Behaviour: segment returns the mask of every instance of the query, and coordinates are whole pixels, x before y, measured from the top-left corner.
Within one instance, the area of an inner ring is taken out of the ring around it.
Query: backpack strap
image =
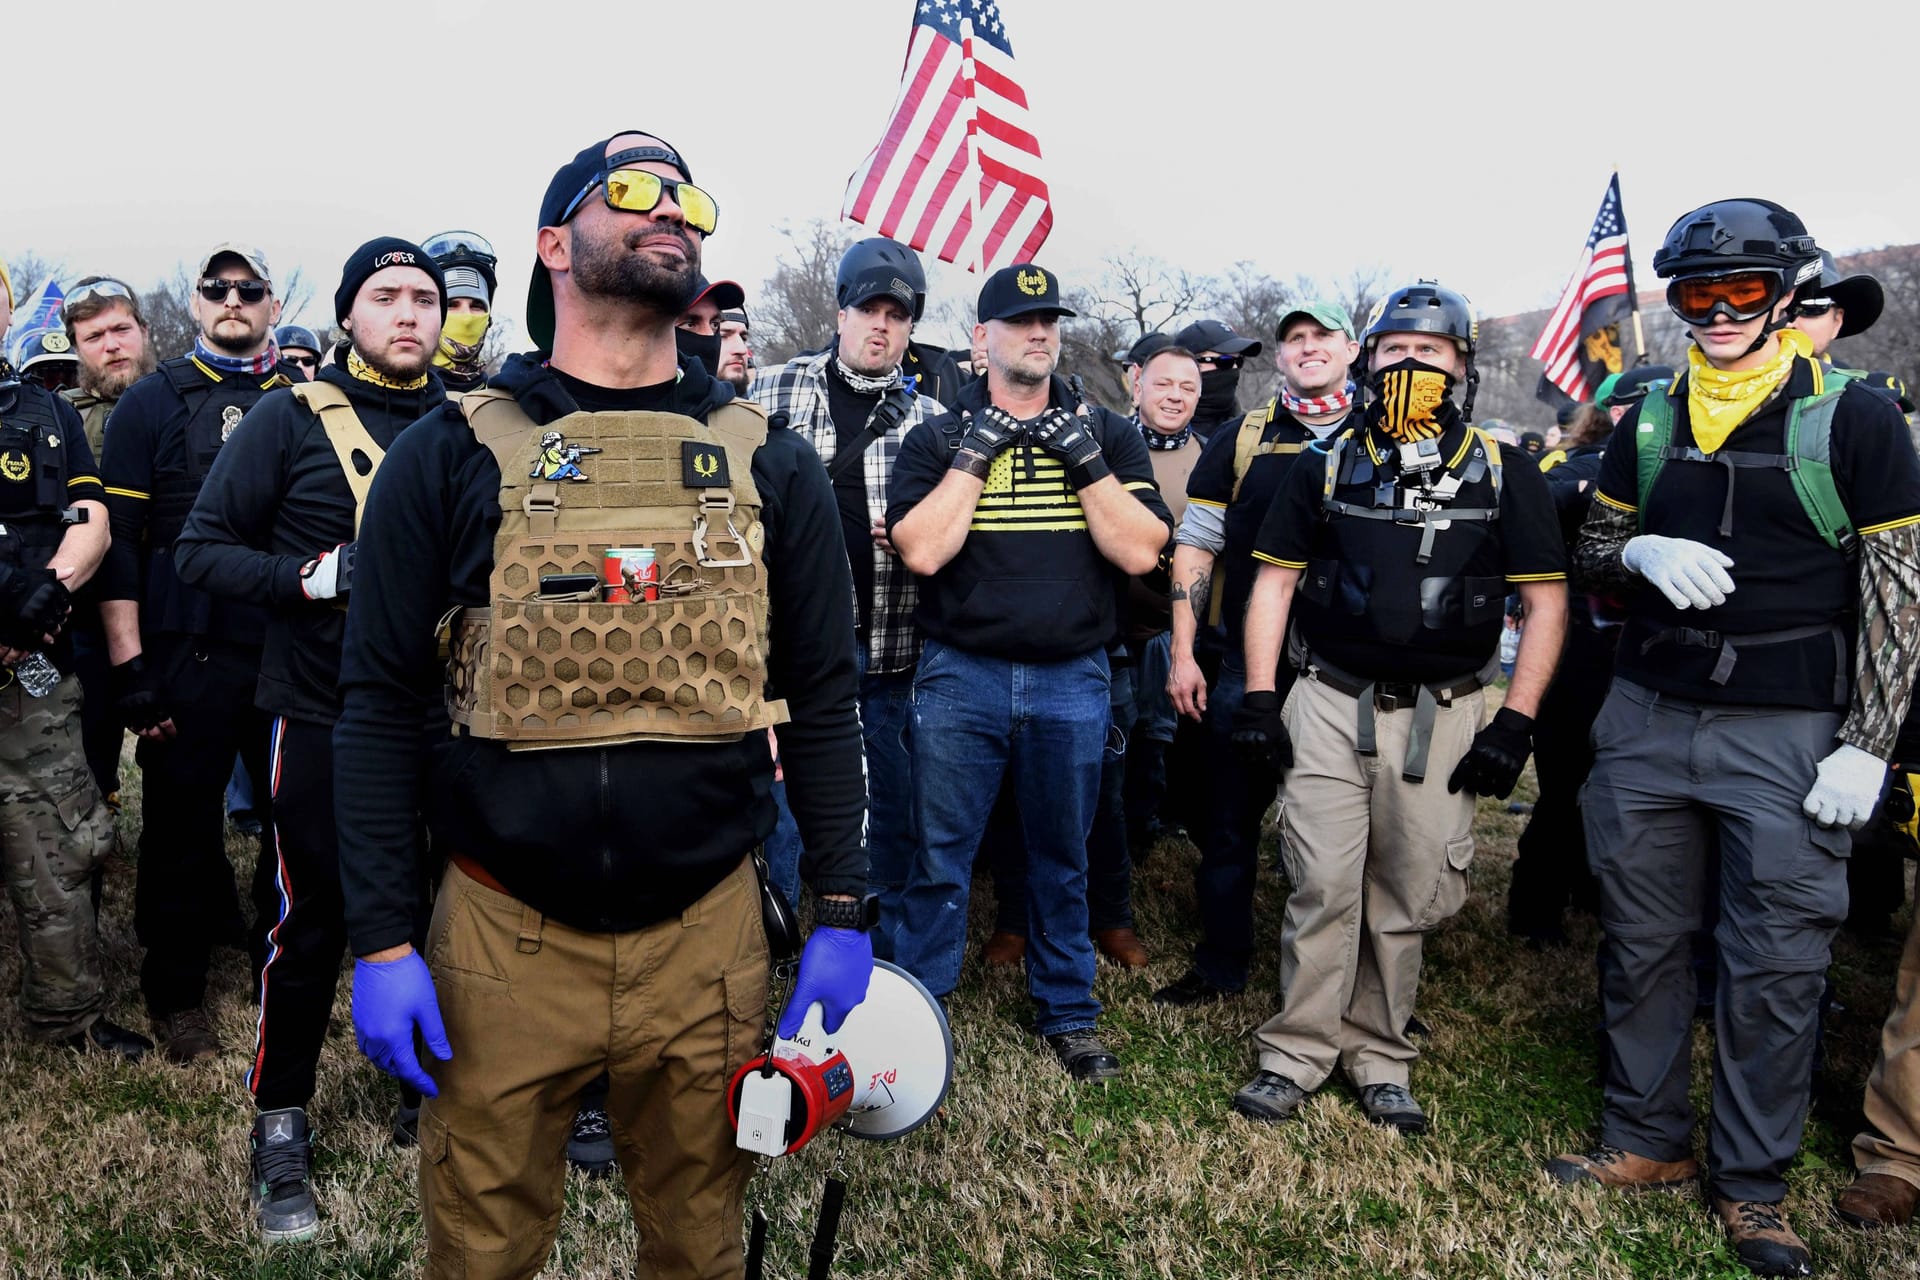
[[[1650,384],[1640,406],[1635,442],[1636,458],[1636,521],[1640,531],[1644,533],[1646,513],[1652,488],[1665,464],[1674,429],[1674,414],[1672,399],[1679,384],[1665,380],[1656,380]]]
[[[295,398],[317,416],[341,465],[354,500],[354,535],[358,537],[367,499],[375,473],[384,457],[384,449],[376,442],[358,417],[344,391],[329,382],[315,381],[297,384],[290,388]]]
[[[1233,469],[1234,480],[1230,500],[1237,500],[1253,460],[1260,456],[1276,454],[1289,455],[1302,453],[1308,447],[1302,442],[1283,442],[1261,443],[1265,428],[1274,421],[1277,410],[1277,396],[1263,408],[1249,412],[1243,419],[1237,433]]]
[[[1831,436],[1833,420],[1841,395],[1853,378],[1829,379],[1839,384],[1815,397],[1794,401],[1788,409],[1785,448],[1793,461],[1788,474],[1796,495],[1823,542],[1850,555],[1859,539],[1840,495],[1831,468]]]

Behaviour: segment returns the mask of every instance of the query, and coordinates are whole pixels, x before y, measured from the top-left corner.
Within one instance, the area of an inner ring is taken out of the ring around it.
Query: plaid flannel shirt
[[[834,345],[815,355],[798,357],[777,368],[757,373],[748,394],[770,414],[787,413],[788,426],[813,446],[825,466],[832,466],[840,435],[830,415],[827,385],[828,362],[834,358]],[[922,638],[912,619],[918,599],[914,576],[897,557],[875,545],[870,549],[873,560],[873,597],[870,624],[866,638],[870,673],[877,674],[911,670],[917,664]],[[868,445],[863,458],[863,477],[870,519],[883,521],[888,505],[888,488],[894,462],[904,437],[922,422],[945,412],[939,402],[917,395],[907,416],[896,428]]]

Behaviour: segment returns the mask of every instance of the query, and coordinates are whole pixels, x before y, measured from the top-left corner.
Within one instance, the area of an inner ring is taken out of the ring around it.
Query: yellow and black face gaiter
[[[476,376],[480,371],[480,353],[491,318],[488,313],[449,313],[442,327],[441,339],[433,359],[433,365],[464,377]]]
[[[1398,443],[1408,443],[1437,437],[1445,431],[1441,410],[1454,383],[1453,374],[1409,358],[1367,374],[1368,381],[1378,397],[1372,406],[1376,422],[1384,432]]]

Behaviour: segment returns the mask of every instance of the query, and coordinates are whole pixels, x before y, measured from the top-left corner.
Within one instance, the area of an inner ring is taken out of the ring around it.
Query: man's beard
[[[744,397],[747,393],[751,379],[743,365],[739,373],[727,375],[724,380],[733,385],[738,395]]]
[[[432,348],[420,347],[411,358],[398,356],[390,352],[377,353],[360,348],[356,344],[353,349],[367,365],[383,377],[396,382],[409,382],[421,376],[430,365],[433,353]]]
[[[664,231],[652,225],[635,230],[622,238],[599,241],[574,231],[571,243],[573,258],[571,280],[584,296],[623,299],[640,304],[651,312],[678,317],[690,302],[698,269],[698,246],[684,230]],[[644,240],[660,238],[668,233],[677,236],[686,255],[683,271],[664,266],[636,248]]]
[[[999,371],[1004,379],[1010,384],[1021,387],[1032,388],[1048,384],[1052,374],[1051,367],[1044,371],[1037,372],[1028,368],[1022,363],[1010,363],[999,367]]]
[[[219,336],[220,324],[230,318],[224,316],[213,322],[203,334],[208,344],[215,349],[237,356],[246,356],[254,354],[261,348],[264,331],[255,327],[243,318],[238,318],[236,322],[246,326],[246,337]]]
[[[102,400],[117,400],[137,381],[157,368],[157,355],[149,345],[139,357],[129,362],[123,370],[117,373],[95,372],[83,362],[79,379],[80,389]]]

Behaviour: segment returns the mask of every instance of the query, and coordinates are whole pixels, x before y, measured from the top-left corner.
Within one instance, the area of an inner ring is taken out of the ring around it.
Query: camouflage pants
[[[0,691],[0,865],[15,910],[24,965],[20,1007],[31,1035],[48,1040],[84,1029],[97,1018],[105,1005],[106,993],[95,916],[90,896],[90,876],[112,851],[112,819],[85,760],[80,729],[81,695],[77,679],[69,675],[45,698],[30,698],[14,683]]]

